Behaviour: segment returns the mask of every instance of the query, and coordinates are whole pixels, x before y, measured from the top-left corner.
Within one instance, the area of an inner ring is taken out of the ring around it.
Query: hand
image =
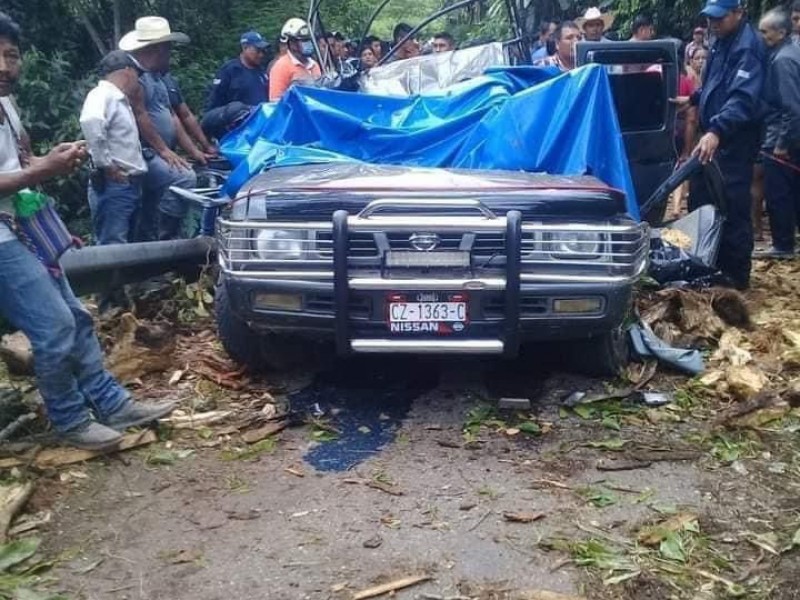
[[[167,149],[160,153],[159,152],[160,157],[171,167],[177,170],[189,169],[190,167],[189,163],[181,157],[171,150]]]
[[[714,158],[720,142],[718,135],[712,132],[708,132],[701,137],[697,145],[694,149],[692,153],[693,156],[698,156],[702,164],[705,165],[709,163]]]
[[[789,153],[787,149],[783,148],[775,147],[773,151],[773,155],[778,158],[785,159],[789,158]]]
[[[206,155],[202,152],[198,150],[194,150],[190,152],[190,158],[197,163],[202,164],[200,165],[206,166],[208,161]]]
[[[203,148],[203,152],[208,159],[219,157],[219,149],[217,145],[213,144],[209,144]]]
[[[84,248],[85,244],[81,238],[75,235],[72,235],[71,237],[73,245],[77,249]]]
[[[37,166],[42,169],[45,178],[49,178],[63,176],[70,174],[82,165],[86,157],[85,147],[71,143],[61,143],[56,146],[46,155],[36,162]]]
[[[106,178],[112,181],[119,183],[128,183],[129,179],[127,175],[117,166],[111,166],[104,169],[104,171]]]

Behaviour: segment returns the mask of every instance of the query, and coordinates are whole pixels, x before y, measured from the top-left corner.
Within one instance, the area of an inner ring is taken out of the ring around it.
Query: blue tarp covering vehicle
[[[489,70],[485,75],[428,95],[400,98],[295,86],[276,104],[264,104],[244,124],[224,138],[220,149],[235,167],[226,190],[231,197],[254,175],[272,167],[351,161],[393,165],[522,171],[570,175],[589,174],[625,193],[627,210],[633,219],[640,216],[608,75],[601,65],[587,65],[560,76],[555,70],[526,67],[506,67]]]

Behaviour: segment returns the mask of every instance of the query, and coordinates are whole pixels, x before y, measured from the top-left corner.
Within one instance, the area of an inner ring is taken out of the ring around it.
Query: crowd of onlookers
[[[21,71],[20,29],[8,16],[0,12],[0,218],[0,313],[26,334],[32,342],[39,388],[55,430],[71,443],[90,449],[118,444],[122,429],[152,420],[172,410],[169,404],[145,407],[136,403],[103,367],[102,354],[89,317],[56,264],[45,268],[24,245],[7,214],[14,211],[13,198],[49,179],[74,173],[89,159],[92,173],[88,193],[97,244],[177,238],[188,206],[171,188],[193,188],[197,178],[187,159],[204,164],[219,153],[213,138],[185,102],[178,83],[169,71],[172,45],[189,43],[187,35],[172,31],[166,18],[144,16],[99,63],[100,81],[87,95],[79,120],[86,141],[60,144],[45,156],[34,157],[11,94]],[[764,255],[776,258],[795,257],[795,237],[800,214],[800,2],[767,12],[755,28],[749,21],[741,0],[708,0],[702,12],[707,27],[696,27],[682,54],[678,97],[673,99],[681,116],[676,142],[682,160],[695,155],[703,165],[713,162],[722,174],[726,216],[717,264],[733,287],[748,287],[753,246],[753,207],[757,214],[765,197],[773,245]],[[391,45],[373,36],[353,43],[337,32],[316,37],[302,18],[285,22],[269,67],[265,67],[271,47],[257,31],[240,36],[241,55],[223,64],[212,83],[203,120],[229,124],[263,102],[280,99],[294,82],[318,79],[327,65],[368,69],[385,62],[455,49],[454,38],[446,32],[418,41],[411,26],[400,23],[394,28]],[[580,40],[603,43],[613,38],[613,14],[590,7],[578,20],[543,23],[530,54],[535,65],[569,71],[575,68],[575,44]],[[657,36],[653,21],[643,14],[632,21],[630,44],[650,40]],[[689,209],[710,201],[711,191],[702,178],[691,181]],[[644,66],[646,73],[663,76],[659,65]]]

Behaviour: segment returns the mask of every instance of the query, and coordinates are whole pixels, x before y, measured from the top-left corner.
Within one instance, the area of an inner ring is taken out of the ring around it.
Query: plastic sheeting
[[[225,191],[231,197],[252,175],[273,167],[352,160],[382,164],[454,168],[519,170],[571,175],[592,174],[607,184],[625,192],[628,211],[633,218],[640,217],[607,74],[601,65],[588,65],[560,75],[553,69],[526,67],[499,68],[431,95],[402,98],[293,86],[276,105],[264,105],[249,120],[222,140],[221,151],[235,166]]]
[[[372,94],[406,97],[416,94],[425,94],[438,91],[455,84],[481,75],[486,69],[509,64],[502,43],[497,42],[474,47],[445,52],[429,54],[393,62],[370,69],[362,75],[360,82],[362,91]]]
[[[716,207],[711,205],[704,205],[665,228],[651,231],[649,275],[662,285],[701,283],[717,272],[716,263],[722,232],[723,219]],[[682,247],[666,240],[667,234],[671,230],[676,231],[684,237],[686,244]]]

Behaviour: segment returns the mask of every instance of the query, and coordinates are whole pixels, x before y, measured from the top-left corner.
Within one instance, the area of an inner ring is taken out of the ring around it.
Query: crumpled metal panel
[[[451,85],[481,75],[487,68],[509,64],[501,43],[489,44],[442,53],[425,55],[413,58],[388,63],[372,69],[362,76],[360,83],[362,92],[375,94],[402,97],[439,91]]]

